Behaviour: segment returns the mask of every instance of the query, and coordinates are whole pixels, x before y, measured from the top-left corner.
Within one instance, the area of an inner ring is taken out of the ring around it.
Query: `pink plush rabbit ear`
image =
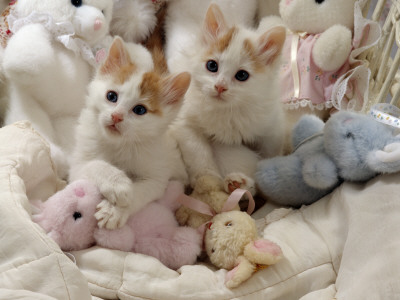
[[[275,243],[269,240],[265,239],[258,239],[247,244],[244,250],[244,254],[247,259],[252,262],[257,264],[270,265],[277,263],[283,256],[281,248]]]
[[[240,256],[237,260],[237,264],[233,269],[226,273],[225,282],[226,287],[230,288],[234,288],[238,287],[241,283],[247,280],[255,271],[254,264],[251,262],[246,258],[244,256]]]

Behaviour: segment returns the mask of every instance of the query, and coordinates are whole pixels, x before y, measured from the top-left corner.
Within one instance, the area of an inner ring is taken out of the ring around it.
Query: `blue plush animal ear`
[[[301,142],[315,134],[322,132],[325,124],[324,123],[321,119],[315,116],[316,115],[303,115],[293,129],[292,134],[292,142],[293,148],[296,148]]]
[[[400,171],[400,139],[392,143],[388,144],[381,150],[372,151],[367,158],[367,163],[373,171],[374,170],[380,173],[392,173]]]

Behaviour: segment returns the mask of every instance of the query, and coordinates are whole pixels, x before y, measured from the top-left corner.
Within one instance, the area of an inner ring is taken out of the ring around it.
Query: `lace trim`
[[[50,14],[33,12],[28,17],[20,18],[13,12],[11,12],[7,19],[9,25],[10,31],[14,34],[24,26],[30,24],[42,24],[51,34],[55,40],[63,44],[68,49],[79,55],[91,65],[96,66],[99,61],[96,58],[97,51],[105,48],[97,45],[92,48],[88,43],[78,37],[74,37],[75,31],[72,22],[55,22]]]
[[[318,104],[313,104],[311,100],[307,99],[293,99],[286,103],[284,103],[284,108],[290,110],[295,110],[301,108],[305,108],[307,107],[313,110],[315,109],[320,111],[332,108],[334,106],[333,105],[332,101],[328,101]]]

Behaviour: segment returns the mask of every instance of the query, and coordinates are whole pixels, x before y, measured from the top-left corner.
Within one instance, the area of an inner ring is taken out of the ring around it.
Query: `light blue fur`
[[[306,115],[301,118],[293,130],[293,145],[296,149],[293,153],[287,156],[276,157],[260,161],[257,168],[256,177],[256,182],[260,191],[270,200],[278,204],[298,207],[304,204],[311,204],[332,191],[343,181],[361,182],[366,181],[381,173],[391,173],[400,171],[400,160],[388,163],[381,161],[376,154],[378,150],[383,150],[386,145],[393,143],[400,142],[400,137],[396,137],[393,128],[378,122],[366,115],[350,112],[342,111],[334,114],[325,124],[318,118],[312,115]]]

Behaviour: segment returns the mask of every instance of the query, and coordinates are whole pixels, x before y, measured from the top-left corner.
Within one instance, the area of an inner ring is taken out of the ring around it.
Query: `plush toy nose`
[[[113,113],[111,116],[114,123],[115,124],[116,124],[123,121],[123,117],[122,115],[117,113]]]
[[[101,29],[103,23],[102,22],[100,19],[96,19],[94,23],[94,30],[96,31]]]

